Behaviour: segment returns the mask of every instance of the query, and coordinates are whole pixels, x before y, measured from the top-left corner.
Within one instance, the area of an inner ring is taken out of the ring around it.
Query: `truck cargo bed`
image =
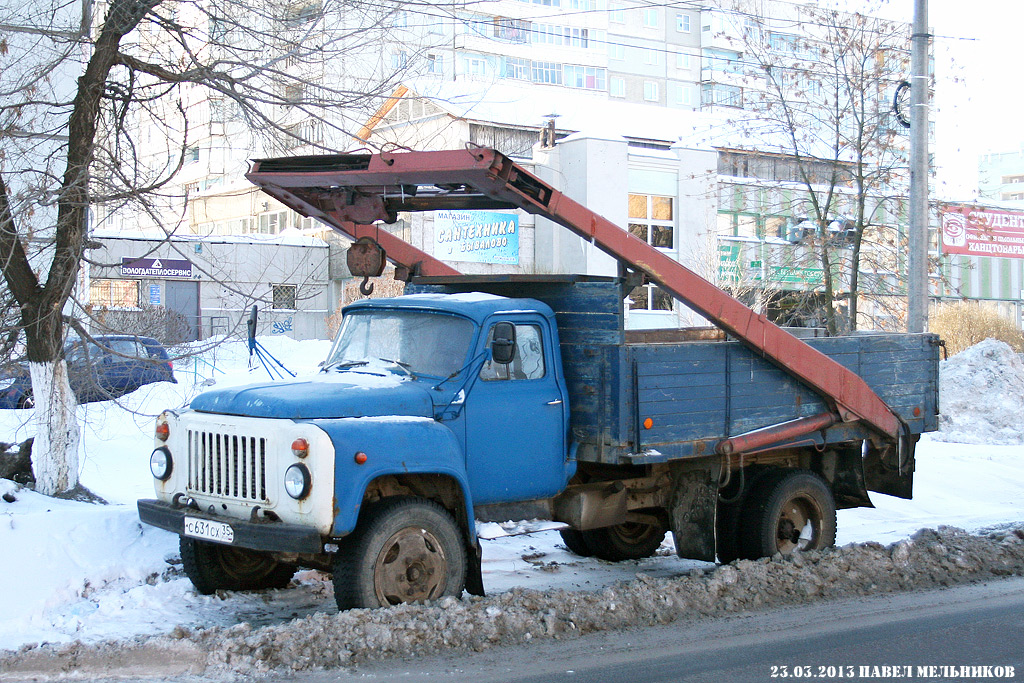
[[[558,276],[507,276],[418,277],[407,288],[407,293],[484,291],[502,296],[535,298],[553,307],[558,325],[563,365],[569,391],[572,437],[579,445],[578,460],[612,464],[644,464],[711,454],[719,440],[791,420],[820,414],[830,409],[820,396],[742,343],[705,338],[718,336],[703,330],[653,332],[628,336],[623,328],[624,283],[617,278],[570,275]],[[911,435],[937,429],[938,397],[938,336],[932,335],[862,333],[840,337],[805,338],[805,342],[859,375],[905,422]],[[860,423],[841,423],[799,439],[801,445],[832,443],[870,437],[872,433]],[[651,339],[697,338],[693,341],[654,343],[627,343],[627,336]]]

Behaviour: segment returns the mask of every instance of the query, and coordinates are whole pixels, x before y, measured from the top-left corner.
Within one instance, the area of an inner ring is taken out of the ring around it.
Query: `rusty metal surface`
[[[861,420],[882,435],[896,439],[900,432],[900,420],[860,377],[788,333],[670,257],[558,191],[493,149],[474,148],[448,151],[290,158],[256,161],[247,179],[303,214],[314,216],[338,228],[350,222],[392,221],[399,211],[421,211],[452,208],[467,209],[519,208],[562,225],[649,278],[708,319],[816,391],[833,406],[841,421]],[[451,274],[456,271],[421,251],[390,245],[380,241],[393,261],[407,264],[418,263],[421,274]]]
[[[794,420],[721,440],[715,447],[716,452],[722,455],[745,452],[752,452],[770,445],[780,443],[826,429],[837,422],[837,416],[832,413],[823,413],[818,415]]]

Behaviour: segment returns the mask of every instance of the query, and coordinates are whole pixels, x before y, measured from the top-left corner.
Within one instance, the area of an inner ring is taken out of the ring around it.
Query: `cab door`
[[[516,331],[515,355],[511,363],[503,365],[487,361],[467,398],[465,409],[467,470],[475,504],[528,500],[550,497],[565,488],[566,480],[567,418],[568,408],[556,367],[557,356],[547,333],[547,322],[539,318],[502,317],[500,321],[513,323]],[[489,349],[498,318],[489,323],[484,345]]]

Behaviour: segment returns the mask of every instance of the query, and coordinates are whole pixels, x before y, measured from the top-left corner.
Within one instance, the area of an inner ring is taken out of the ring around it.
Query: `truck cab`
[[[188,410],[164,412],[157,426],[157,444],[151,459],[158,499],[139,502],[142,520],[180,534],[186,570],[200,591],[279,586],[299,563],[338,571],[331,557],[350,541],[361,520],[382,500],[423,500],[450,527],[433,535],[438,546],[446,534],[458,537],[458,548],[446,548],[443,554],[476,554],[473,506],[552,498],[565,488],[575,471],[568,425],[569,407],[554,313],[541,301],[476,293],[415,295],[362,301],[348,306],[331,352],[316,376],[207,391],[195,399]],[[422,600],[446,589],[440,584],[415,594]],[[420,543],[419,555],[432,545]]]

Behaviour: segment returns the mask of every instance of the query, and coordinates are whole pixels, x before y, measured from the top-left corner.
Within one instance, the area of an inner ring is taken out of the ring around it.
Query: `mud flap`
[[[467,545],[467,564],[465,582],[465,591],[471,595],[483,597],[485,594],[482,576],[482,550],[478,538],[471,543]]]
[[[682,558],[714,562],[716,555],[715,536],[717,503],[721,461],[716,457],[702,459],[698,461],[681,463],[673,470],[673,488],[669,510],[670,526],[673,534],[677,555]]]
[[[915,451],[919,435],[900,436],[897,444],[887,444],[879,448],[867,440],[863,461],[865,481],[868,490],[901,498],[912,499],[913,475],[915,468]]]

